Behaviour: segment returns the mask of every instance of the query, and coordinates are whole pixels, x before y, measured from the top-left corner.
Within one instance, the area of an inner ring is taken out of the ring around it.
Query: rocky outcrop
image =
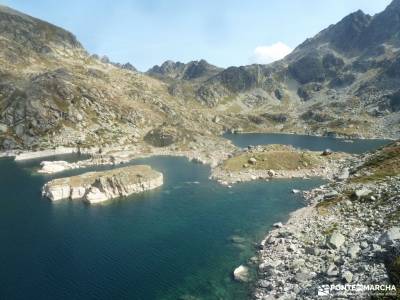
[[[163,184],[163,174],[154,170],[150,166],[144,165],[136,165],[100,172],[91,172],[80,175],[65,178],[55,179],[45,184],[42,189],[42,195],[53,201],[57,201],[63,199],[82,199],[93,204],[102,202],[110,199],[127,196],[135,193],[139,193],[159,187]]]
[[[215,75],[222,70],[222,69],[208,63],[206,60],[203,59],[198,61],[193,61],[186,63],[178,62],[174,62],[170,60],[166,61],[160,66],[157,65],[148,70],[146,73],[152,76],[173,79],[192,80],[201,78],[206,79],[211,77]]]

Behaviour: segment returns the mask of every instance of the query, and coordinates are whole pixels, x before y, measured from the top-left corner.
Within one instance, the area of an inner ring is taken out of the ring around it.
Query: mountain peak
[[[161,66],[156,65],[147,71],[148,74],[158,76],[168,77],[174,79],[181,79],[188,80],[195,79],[201,77],[214,75],[222,69],[210,64],[206,60],[202,59],[201,60],[191,61],[185,64],[181,62],[176,62],[169,60],[165,61]]]
[[[321,45],[328,44],[335,50],[347,55],[351,55],[355,52],[357,52],[361,50],[360,44],[364,37],[366,31],[369,27],[373,19],[370,15],[366,14],[361,10],[358,10],[346,16],[336,24],[331,25],[327,28],[323,30],[314,37],[306,40],[305,42],[296,48],[292,57],[298,54],[298,52],[307,49],[316,49]]]
[[[386,10],[400,10],[400,0],[394,0],[387,6]]]

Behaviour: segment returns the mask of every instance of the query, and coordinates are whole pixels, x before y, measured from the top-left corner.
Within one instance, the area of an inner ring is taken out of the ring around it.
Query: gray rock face
[[[289,71],[295,79],[299,81],[302,85],[310,82],[319,82],[325,80],[325,73],[322,62],[321,58],[314,54],[309,55],[305,56],[298,60],[292,63],[289,67]]]

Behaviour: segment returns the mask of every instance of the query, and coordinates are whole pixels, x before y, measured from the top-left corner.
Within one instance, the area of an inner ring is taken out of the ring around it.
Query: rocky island
[[[45,184],[42,189],[42,195],[53,201],[64,199],[82,199],[92,204],[99,203],[111,199],[119,197],[128,196],[135,193],[139,193],[157,188],[163,184],[163,174],[154,170],[149,166],[145,165],[134,165],[101,172],[90,172],[75,176],[57,179],[55,179]]]

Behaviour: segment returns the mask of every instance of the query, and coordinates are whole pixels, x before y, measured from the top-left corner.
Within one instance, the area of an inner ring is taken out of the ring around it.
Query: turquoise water
[[[133,162],[149,164],[165,174],[165,184],[159,189],[100,205],[89,206],[79,201],[61,201],[54,203],[40,197],[42,184],[55,177],[38,175],[33,171],[39,166],[40,160],[16,163],[11,159],[0,159],[0,299],[206,299],[247,299],[251,286],[234,282],[231,276],[233,268],[247,262],[255,253],[254,243],[259,242],[274,222],[285,221],[290,212],[304,205],[300,195],[290,193],[292,189],[308,189],[322,184],[320,179],[258,181],[234,185],[231,189],[219,185],[208,179],[210,169],[206,166],[188,162],[185,158],[163,157],[154,157]],[[342,146],[347,148],[347,144],[332,144],[331,139],[321,139],[321,144],[313,144],[307,139],[296,138],[296,145],[325,147]],[[63,177],[103,167],[68,171],[56,176]],[[372,149],[379,145],[367,140],[357,151]],[[232,236],[240,236],[245,242],[232,244]],[[72,161],[82,158],[76,156],[61,157]],[[256,144],[251,136],[251,141],[241,143]]]
[[[156,157],[136,161],[139,163],[148,163],[165,174],[165,183],[162,188],[136,196],[110,202],[106,205],[90,206],[78,201],[62,201],[54,203],[40,197],[41,186],[52,177],[31,174],[31,170],[38,166],[38,161],[17,164],[11,159],[0,160],[0,264],[0,299],[188,299],[192,296],[201,299],[245,299],[249,293],[247,286],[233,281],[231,277],[232,270],[255,254],[253,243],[260,240],[272,223],[285,220],[290,212],[304,205],[300,196],[291,194],[291,188],[306,189],[320,184],[321,180],[286,180],[240,184],[230,189],[223,187],[208,179],[209,167],[192,163],[183,158]],[[231,238],[234,234],[246,239],[243,244],[233,244]],[[79,172],[75,171],[58,175],[63,176]]]
[[[340,151],[358,154],[363,153],[367,151],[374,150],[390,142],[390,140],[384,140],[376,139],[372,140],[360,139],[347,140],[343,139],[338,139],[331,137],[322,137],[302,135],[280,134],[249,133],[237,134],[230,134],[226,133],[224,137],[231,140],[237,147],[246,147],[250,145],[281,144],[292,145],[299,148],[317,151],[322,151],[326,149],[330,149],[334,151]]]

